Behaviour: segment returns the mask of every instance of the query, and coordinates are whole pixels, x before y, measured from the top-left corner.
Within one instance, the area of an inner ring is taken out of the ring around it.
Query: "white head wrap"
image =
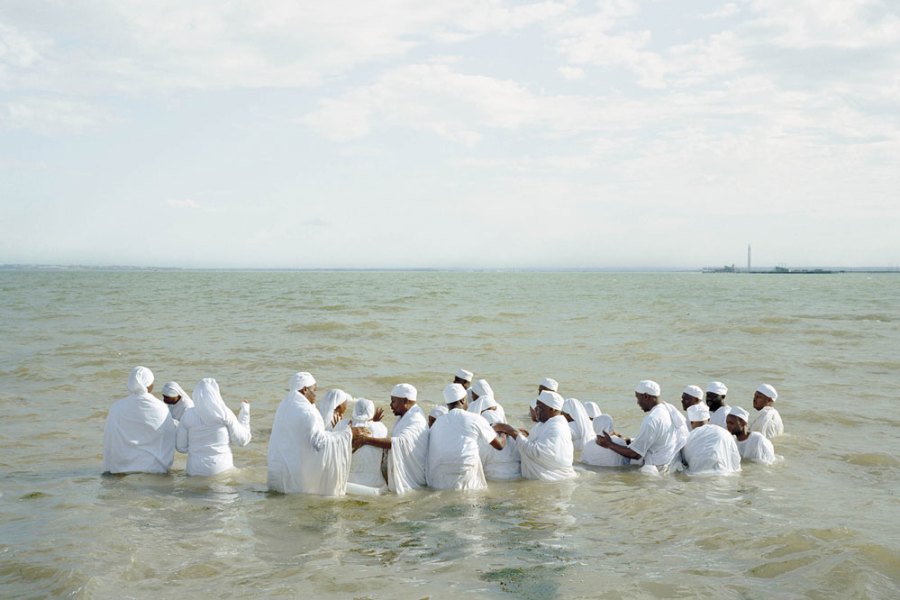
[[[451,383],[444,388],[443,393],[445,404],[453,404],[466,397],[466,390],[459,384]]]
[[[603,414],[596,402],[591,401],[583,402],[587,416],[591,419],[595,419]]]
[[[687,408],[688,422],[709,420],[710,416],[710,412],[708,407],[706,404],[700,403]]]
[[[733,415],[741,419],[746,423],[749,423],[749,413],[744,409],[736,406],[729,409],[728,415]]]
[[[336,424],[331,421],[333,421],[335,409],[344,403],[353,400],[349,393],[339,389],[332,389],[327,392],[323,400],[317,406],[323,419],[326,429],[330,429]]]
[[[774,387],[768,384],[762,384],[757,388],[757,392],[758,392],[769,398],[774,401],[777,400],[777,392]]]
[[[604,432],[612,434],[613,430],[613,420],[611,416],[607,415],[600,415],[594,419],[592,424],[595,433],[599,435]]]
[[[728,390],[727,386],[723,383],[718,381],[713,381],[708,384],[706,390],[707,392],[716,394],[722,396],[727,395]]]
[[[471,390],[480,397],[485,396],[493,396],[493,391],[489,383],[484,379],[477,379],[473,384]]]
[[[353,427],[364,427],[371,421],[375,413],[375,407],[373,402],[365,398],[357,398],[354,405],[351,419]]]
[[[436,419],[443,415],[448,414],[449,410],[446,405],[436,405],[431,411],[429,416],[433,417]]]
[[[473,373],[464,369],[460,369],[456,372],[455,377],[463,380],[471,383],[473,377]]]
[[[704,400],[704,395],[703,390],[699,386],[693,385],[689,385],[683,389],[683,395],[687,395],[697,399]]]
[[[403,398],[415,402],[417,399],[417,391],[415,387],[410,384],[402,383],[394,386],[390,395],[393,397]]]
[[[651,380],[642,380],[637,385],[634,392],[641,394],[645,394],[656,397],[660,397],[661,391],[659,384]]]
[[[565,400],[560,394],[552,391],[545,390],[538,396],[537,400],[552,409],[558,410],[562,410]]]
[[[540,381],[539,385],[550,390],[554,392],[558,391],[559,384],[555,379],[549,378],[544,378]]]
[[[216,380],[212,378],[205,378],[200,380],[193,390],[194,409],[204,424],[209,426],[216,425],[226,425],[228,421],[228,409],[221,396],[218,384]]]
[[[174,381],[166,382],[162,389],[162,395],[166,397],[173,398],[180,396],[182,401],[186,400],[191,401],[191,397],[186,393],[178,383]]]
[[[290,391],[298,391],[304,388],[310,387],[316,384],[316,381],[310,373],[306,372],[298,372],[292,376],[289,384],[290,388]]]
[[[152,385],[154,378],[152,371],[144,366],[138,366],[133,368],[130,374],[127,389],[133,394],[146,394],[150,385]]]

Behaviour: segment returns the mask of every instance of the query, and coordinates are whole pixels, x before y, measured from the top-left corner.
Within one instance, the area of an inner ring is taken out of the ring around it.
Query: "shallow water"
[[[894,598],[900,596],[899,416],[894,399],[900,368],[900,276],[853,274],[802,276],[703,274],[509,273],[0,272],[0,394],[5,416],[0,422],[0,597],[21,598],[201,597],[442,598],[461,593],[482,598]],[[730,387],[728,402],[750,409],[754,387],[764,380],[776,386],[787,433],[775,443],[785,462],[769,468],[753,465],[731,478],[644,477],[634,471],[582,470],[577,481],[554,485],[529,482],[494,483],[483,493],[424,492],[404,497],[326,499],[266,493],[266,448],[272,417],[293,371],[311,370],[322,388],[340,387],[385,406],[391,385],[406,380],[420,388],[420,402],[428,408],[459,366],[488,379],[513,420],[524,426],[526,405],[541,376],[558,378],[564,394],[598,402],[620,431],[634,434],[642,416],[630,392],[639,378],[659,380],[665,398],[676,403],[683,385],[721,379]],[[124,394],[128,371],[138,363],[152,368],[159,383],[175,378],[189,391],[202,376],[216,377],[230,406],[251,399],[253,442],[234,451],[239,471],[218,479],[187,479],[181,455],[171,476],[101,477],[102,430],[108,406]]]

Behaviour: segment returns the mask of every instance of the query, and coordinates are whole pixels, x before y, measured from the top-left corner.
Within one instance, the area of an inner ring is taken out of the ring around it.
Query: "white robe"
[[[498,436],[484,418],[479,414],[468,412],[460,408],[454,408],[434,423],[429,434],[427,481],[429,486],[435,489],[451,489],[462,490],[485,489],[487,485],[479,451],[479,442],[490,443]]]
[[[304,493],[328,496],[344,496],[350,467],[352,432],[348,427],[336,432],[326,431],[322,417],[317,408],[298,392],[292,391],[281,403],[276,411],[268,448],[268,489],[284,493]]]
[[[176,427],[166,404],[149,393],[136,392],[113,403],[109,411],[104,431],[104,439],[103,466],[104,472],[117,473],[167,473],[171,467],[174,459]]]
[[[527,479],[550,481],[558,481],[578,477],[573,467],[574,449],[571,431],[564,416],[558,415],[534,428],[529,436],[520,433],[516,439],[518,450],[520,454],[522,475]]]
[[[588,465],[608,467],[619,467],[629,465],[631,461],[627,457],[623,456],[608,448],[605,448],[596,443],[596,435],[584,447],[582,454],[580,458],[580,462]],[[627,447],[625,440],[618,436],[611,435],[613,442],[621,446]]]
[[[722,406],[710,415],[709,424],[718,426],[727,429],[726,423],[726,419],[729,411],[731,407],[727,404],[723,404]]]
[[[777,410],[771,406],[765,406],[760,410],[758,415],[751,426],[751,431],[758,432],[770,440],[784,433],[784,428],[782,420]]]
[[[583,404],[577,399],[573,398],[569,398],[564,405],[563,409],[573,420],[568,423],[572,433],[574,447],[577,451],[581,451],[588,442],[596,439],[593,429],[592,422],[588,416]]]
[[[354,484],[376,488],[385,488],[387,484],[382,473],[382,459],[385,451],[380,448],[369,445],[363,445],[352,453],[350,472],[348,482]],[[388,436],[387,427],[381,422],[369,421],[365,426],[369,429],[373,437],[383,438]],[[347,421],[343,421],[337,425],[342,430],[341,424]]]
[[[177,423],[181,420],[186,410],[194,406],[194,404],[191,398],[183,396],[176,404],[166,404],[174,421]]]
[[[488,443],[480,442],[479,449],[486,480],[513,480],[521,478],[520,457],[516,443],[512,438],[508,438],[506,444],[503,449],[499,451]],[[500,413],[495,410],[487,410],[481,413],[489,425],[504,422]]]
[[[420,407],[416,405],[411,408],[396,422],[392,431],[391,444],[391,449],[388,453],[388,485],[390,490],[398,494],[403,494],[426,486],[426,475],[429,431],[426,418]]]
[[[232,469],[234,466],[230,443],[245,447],[251,439],[249,403],[243,402],[237,418],[230,410],[226,411],[224,422],[218,421],[208,425],[193,406],[185,411],[177,429],[176,442],[176,449],[180,452],[188,454],[186,474],[192,476],[211,476]]]
[[[723,475],[741,471],[741,457],[734,436],[724,429],[706,424],[692,430],[682,451],[682,458],[686,465],[688,474],[712,474]]]
[[[736,442],[742,459],[767,465],[773,463],[777,460],[772,442],[757,432],[751,432],[749,436],[746,440]]]
[[[683,416],[680,421],[673,418],[675,414],[680,414],[669,404],[660,402],[647,413],[642,421],[638,435],[633,438],[629,448],[641,455],[643,464],[655,466],[660,469],[666,468],[677,456],[687,437],[682,429]]]

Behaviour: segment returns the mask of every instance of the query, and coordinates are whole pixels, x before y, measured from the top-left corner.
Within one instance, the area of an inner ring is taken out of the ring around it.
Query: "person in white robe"
[[[704,405],[704,394],[702,389],[696,385],[687,385],[684,389],[681,396],[682,408],[686,412],[690,406],[703,403]]]
[[[495,432],[484,418],[477,414],[467,411],[467,392],[460,384],[450,384],[442,391],[449,413],[441,417],[434,425],[429,433],[427,481],[430,488],[442,490],[479,490],[487,487],[479,450],[479,442],[487,443],[497,450],[503,450],[506,439]]]
[[[539,383],[537,390],[538,397],[544,391],[552,391],[558,393],[559,384],[555,379],[547,377],[543,377]],[[529,415],[532,422],[539,423],[536,405],[537,401],[537,397],[532,400],[529,411]]]
[[[730,406],[724,402],[728,391],[728,389],[723,382],[713,381],[707,385],[705,397],[706,403],[709,408],[711,414],[710,419],[710,424],[725,428],[725,422]]]
[[[361,437],[359,444],[375,446],[387,451],[388,475],[388,489],[397,494],[403,494],[427,486],[426,474],[429,432],[428,424],[422,409],[416,404],[417,396],[417,389],[410,384],[402,383],[393,387],[391,394],[391,408],[393,413],[399,417],[389,438],[379,438],[367,435]]]
[[[630,459],[610,449],[600,446],[597,442],[596,436],[600,436],[605,433],[609,435],[613,442],[620,446],[627,447],[627,441],[615,434],[612,416],[607,415],[599,415],[593,419],[592,424],[595,437],[586,443],[579,461],[587,465],[609,467],[621,467],[630,465]]]
[[[571,430],[562,412],[564,400],[558,393],[544,390],[538,398],[535,410],[539,425],[534,427],[530,433],[525,430],[518,430],[507,424],[498,423],[494,425],[495,431],[506,434],[515,439],[520,456],[521,475],[527,479],[547,481],[558,481],[576,478],[577,474],[573,467],[574,453]]]
[[[597,403],[593,401],[587,401],[583,403],[585,411],[587,415],[592,421],[603,414]]]
[[[449,412],[446,405],[440,404],[433,407],[429,414],[428,419],[428,425],[429,429],[432,427],[439,417],[445,415]]]
[[[469,391],[471,400],[467,411],[483,415],[484,411],[490,410],[497,411],[501,422],[505,422],[506,418],[504,409],[496,400],[493,390],[488,382],[484,379],[478,379],[473,384]]]
[[[109,410],[104,430],[103,470],[109,473],[167,473],[174,461],[176,426],[166,405],[151,394],[154,378],[149,368],[138,366],[131,371],[127,386],[130,395],[113,403]]]
[[[500,481],[521,479],[520,457],[516,443],[505,440],[505,446],[499,451],[489,443],[479,442],[479,450],[486,479]],[[486,408],[482,411],[481,415],[489,425],[506,422],[502,408],[497,405],[498,409],[494,409],[490,406],[497,403],[493,397],[489,397],[484,404]],[[501,436],[508,437],[504,433],[497,433]]]
[[[768,384],[761,384],[755,392],[753,399],[753,408],[759,412],[757,417],[753,422],[751,426],[751,431],[759,432],[768,439],[771,440],[784,433],[784,426],[781,418],[779,412],[775,409],[774,404],[777,399],[778,394],[774,387]]]
[[[317,383],[309,372],[298,372],[289,381],[289,391],[276,410],[268,448],[268,486],[270,490],[285,493],[303,493],[327,496],[341,496],[345,494],[350,468],[352,445],[365,432],[349,427],[336,432],[327,431],[321,414],[315,407]]]
[[[178,426],[176,434],[176,449],[182,453],[187,453],[186,474],[190,476],[212,476],[234,468],[231,444],[246,446],[251,440],[249,401],[242,401],[238,417],[224,404],[218,384],[214,378],[205,378],[200,380],[194,390],[194,406],[186,410]]]
[[[352,398],[350,394],[340,389],[332,389],[327,392],[322,400],[316,404],[319,411],[322,416],[326,431],[335,431],[336,427],[343,417]]]
[[[363,445],[353,451],[348,482],[348,492],[355,493],[360,490],[350,486],[364,486],[380,492],[387,489],[387,483],[382,472],[382,463],[384,456],[384,450],[375,446]],[[352,427],[367,429],[373,437],[385,438],[388,434],[386,426],[381,422],[373,420],[376,412],[373,402],[365,398],[357,398],[354,405],[350,423]]]
[[[614,442],[607,432],[597,436],[598,444],[632,460],[640,460],[644,466],[648,467],[645,472],[666,472],[673,461],[677,459],[687,437],[687,433],[684,418],[673,406],[660,400],[661,391],[659,384],[651,380],[643,380],[635,387],[635,395],[638,405],[646,414],[642,422],[638,435],[633,438],[627,447],[620,446]]]
[[[774,447],[771,441],[758,432],[750,431],[748,423],[750,413],[739,407],[732,407],[726,420],[727,429],[735,438],[742,460],[760,463],[768,465],[775,463],[782,458],[775,454]]]
[[[164,384],[162,391],[162,400],[167,406],[177,425],[186,409],[192,407],[194,404],[191,397],[184,391],[176,381],[171,381]]]
[[[566,398],[563,405],[562,412],[570,427],[572,434],[574,447],[577,452],[581,452],[588,441],[593,441],[595,437],[592,423],[582,403],[577,398]]]
[[[708,407],[704,404],[694,404],[687,409],[692,428],[682,451],[682,459],[688,475],[728,475],[741,471],[741,457],[733,435],[723,428],[708,425],[710,414]]]

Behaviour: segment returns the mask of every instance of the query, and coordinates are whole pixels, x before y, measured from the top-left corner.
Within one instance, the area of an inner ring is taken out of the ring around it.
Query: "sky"
[[[900,262],[900,4],[892,0],[586,1],[477,1],[117,0],[1,0],[0,5],[0,264],[119,265],[197,268],[413,268],[464,269],[695,268],[745,263],[749,244],[755,266],[899,266]]]

